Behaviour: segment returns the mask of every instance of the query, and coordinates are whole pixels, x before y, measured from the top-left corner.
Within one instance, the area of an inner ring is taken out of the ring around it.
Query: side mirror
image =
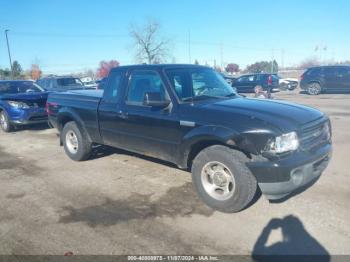
[[[163,108],[167,107],[170,103],[170,101],[168,100],[163,100],[160,92],[146,92],[144,95],[143,105],[148,106],[154,107]]]

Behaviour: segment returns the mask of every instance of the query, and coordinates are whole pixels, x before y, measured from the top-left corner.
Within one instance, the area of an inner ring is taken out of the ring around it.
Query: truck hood
[[[244,115],[250,117],[254,121],[253,119],[258,119],[269,125],[272,125],[284,132],[298,129],[302,125],[320,118],[324,116],[324,114],[318,110],[313,108],[293,103],[276,100],[246,98],[236,98],[234,99],[226,100],[204,105],[207,109],[212,110],[226,112],[233,116],[236,115],[240,116]]]

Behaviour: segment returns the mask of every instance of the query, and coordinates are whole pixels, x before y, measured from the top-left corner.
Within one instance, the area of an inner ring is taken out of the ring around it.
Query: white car
[[[294,78],[280,78],[279,81],[279,86],[281,90],[290,90],[290,91],[295,89],[298,85],[299,83],[298,79]]]

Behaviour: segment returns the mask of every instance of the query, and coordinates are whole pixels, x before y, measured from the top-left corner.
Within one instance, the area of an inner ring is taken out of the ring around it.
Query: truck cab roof
[[[207,68],[209,69],[211,67],[199,65],[185,64],[139,64],[137,65],[131,65],[119,66],[112,69],[111,71],[115,71],[119,69],[125,69],[130,70],[130,69],[149,70],[159,70],[177,68]]]

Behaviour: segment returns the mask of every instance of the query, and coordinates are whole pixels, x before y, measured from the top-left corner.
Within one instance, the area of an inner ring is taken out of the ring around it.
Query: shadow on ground
[[[24,125],[23,126],[21,125],[15,127],[15,132],[28,130],[33,131],[40,131],[48,129],[52,129],[51,128],[48,124],[49,123],[42,123],[38,124]]]
[[[313,237],[307,232],[302,223],[296,216],[290,215],[281,219],[277,218],[271,219],[262,232],[255,243],[252,256],[255,261],[318,261],[323,262],[330,261],[330,256],[327,250]],[[282,240],[271,245],[267,246],[268,239],[272,231],[281,229],[282,235]]]
[[[61,223],[86,222],[89,226],[94,227],[98,225],[107,226],[111,226],[121,222],[137,219],[146,219],[160,217],[166,217],[189,216],[195,214],[209,216],[213,214],[213,210],[204,205],[198,198],[195,193],[191,183],[187,183],[182,186],[171,188],[161,197],[155,201],[151,201],[152,194],[144,195],[135,193],[126,199],[120,200],[116,200],[106,199],[104,203],[99,205],[89,206],[84,208],[64,207],[64,211],[69,213],[67,215],[61,216],[59,222]]]
[[[11,178],[16,178],[16,177],[25,175],[26,176],[35,176],[39,175],[42,171],[42,168],[41,168],[36,165],[36,161],[26,160],[25,158],[21,158],[18,156],[13,155],[6,152],[0,146],[0,175],[8,174],[4,170],[13,170],[17,171],[15,173],[11,173]]]

